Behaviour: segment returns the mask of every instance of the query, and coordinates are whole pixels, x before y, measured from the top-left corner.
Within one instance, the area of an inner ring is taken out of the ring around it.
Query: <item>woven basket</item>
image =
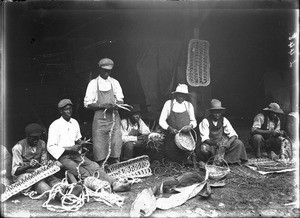
[[[152,175],[152,171],[150,167],[149,157],[147,155],[143,155],[138,157],[130,159],[126,161],[121,162],[110,165],[106,171],[107,174],[114,178],[119,178],[123,177],[132,178],[140,178],[147,177]]]
[[[227,167],[222,166],[210,165],[208,165],[209,159],[205,165],[205,168],[208,174],[208,178],[215,180],[219,180],[225,177],[230,171],[230,169],[227,163],[224,159],[221,159],[225,162],[226,166]]]
[[[185,151],[193,151],[195,148],[197,139],[197,135],[194,129],[191,131],[187,133],[183,133],[181,132],[182,128],[175,136],[174,141],[175,139],[175,145],[176,143],[177,147]],[[194,133],[194,137],[192,133],[192,131]]]

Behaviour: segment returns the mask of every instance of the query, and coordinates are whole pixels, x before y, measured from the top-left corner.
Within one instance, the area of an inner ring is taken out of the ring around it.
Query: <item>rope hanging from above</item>
[[[192,39],[189,41],[188,50],[187,66],[186,75],[187,81],[190,86],[198,87],[201,86],[206,86],[210,84],[210,70],[209,49],[209,42],[204,40],[196,39]]]

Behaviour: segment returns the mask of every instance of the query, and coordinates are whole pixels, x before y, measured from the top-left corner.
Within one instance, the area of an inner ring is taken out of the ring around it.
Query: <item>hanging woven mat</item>
[[[110,165],[106,170],[107,173],[111,176],[115,178],[125,178],[123,177],[130,178],[141,178],[153,175],[150,166],[149,158],[147,155],[143,155],[135,158],[130,159],[126,161],[121,162]]]
[[[209,42],[204,40],[196,39],[192,39],[189,41],[188,50],[188,54],[187,65],[186,76],[188,84],[191,86],[197,87],[202,86],[206,86],[210,84],[210,70],[209,49]]]
[[[177,134],[176,134],[174,139],[177,146],[179,148],[185,151],[193,151],[195,149],[197,138],[197,134],[194,129],[190,129],[193,130],[188,132],[189,133],[182,133],[181,130],[182,130],[181,128]],[[192,131],[194,133],[194,137],[192,133]]]

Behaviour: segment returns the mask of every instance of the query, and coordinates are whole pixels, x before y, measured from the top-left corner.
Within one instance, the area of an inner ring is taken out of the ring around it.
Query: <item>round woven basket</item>
[[[205,165],[205,168],[208,174],[208,178],[215,180],[219,180],[225,177],[230,171],[230,169],[226,161],[222,158],[223,161],[225,162],[226,166],[218,166],[211,164],[213,165],[208,165],[209,160]]]
[[[177,147],[185,151],[193,151],[195,148],[197,139],[197,135],[195,131],[196,130],[190,129],[193,130],[187,133],[183,133],[181,132],[182,128],[175,136],[174,141],[175,139],[175,145],[176,143]],[[193,132],[195,136],[192,136],[194,135],[190,132]]]

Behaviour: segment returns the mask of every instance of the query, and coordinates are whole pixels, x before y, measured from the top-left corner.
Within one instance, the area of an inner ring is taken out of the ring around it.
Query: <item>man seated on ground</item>
[[[28,176],[35,171],[35,170],[43,165],[46,165],[48,161],[48,156],[46,147],[46,143],[42,140],[40,138],[43,131],[42,127],[36,123],[32,123],[25,127],[26,138],[19,141],[12,149],[12,174],[14,182],[16,182]],[[60,180],[52,175],[34,184],[32,187],[39,195],[51,189],[54,185],[60,182]],[[29,190],[28,188],[25,192]]]
[[[167,130],[163,148],[163,153],[165,157],[170,160],[181,164],[191,164],[191,161],[189,162],[190,151],[186,151],[178,147],[175,142],[175,135],[180,131],[185,134],[189,134],[190,131],[198,125],[195,118],[194,108],[190,100],[190,94],[188,91],[188,86],[185,84],[178,84],[175,91],[172,94],[172,99],[166,101],[161,112],[159,119],[159,124],[163,130]]]
[[[47,148],[50,154],[61,163],[64,168],[78,179],[81,177],[82,180],[90,176],[93,176],[96,171],[99,173],[99,179],[105,180],[109,182],[112,186],[113,191],[126,191],[130,189],[130,183],[118,181],[110,176],[95,162],[85,157],[80,155],[82,144],[85,142],[81,140],[82,136],[81,134],[79,125],[77,121],[71,117],[72,115],[72,103],[70,99],[63,99],[58,103],[58,107],[61,117],[51,123],[49,130]]]
[[[263,148],[267,153],[268,157],[271,159],[275,159],[283,157],[284,158],[292,158],[292,145],[287,140],[287,144],[282,142],[285,141],[285,132],[281,130],[281,124],[280,120],[279,115],[284,113],[283,111],[277,103],[270,103],[268,107],[264,108],[261,113],[257,114],[254,118],[252,127],[251,132],[250,144],[254,150],[256,158],[261,158]]]
[[[144,122],[141,118],[140,112],[141,112],[139,105],[133,105],[133,108],[130,113],[127,113],[125,118],[121,120],[122,143],[122,150],[121,161],[125,161],[134,157],[136,157],[136,154],[137,150],[143,150],[147,142],[148,135],[150,134],[150,130],[149,128]],[[140,153],[142,152],[137,152]]]
[[[244,145],[242,141],[238,139],[238,136],[228,119],[223,116],[226,108],[222,107],[220,101],[216,99],[211,99],[211,106],[209,110],[210,113],[208,117],[203,119],[199,126],[200,135],[202,144],[197,145],[195,151],[198,162],[199,161],[207,162],[214,155],[214,161],[217,165],[221,163],[223,158],[227,163],[244,163],[248,161],[247,154]]]

